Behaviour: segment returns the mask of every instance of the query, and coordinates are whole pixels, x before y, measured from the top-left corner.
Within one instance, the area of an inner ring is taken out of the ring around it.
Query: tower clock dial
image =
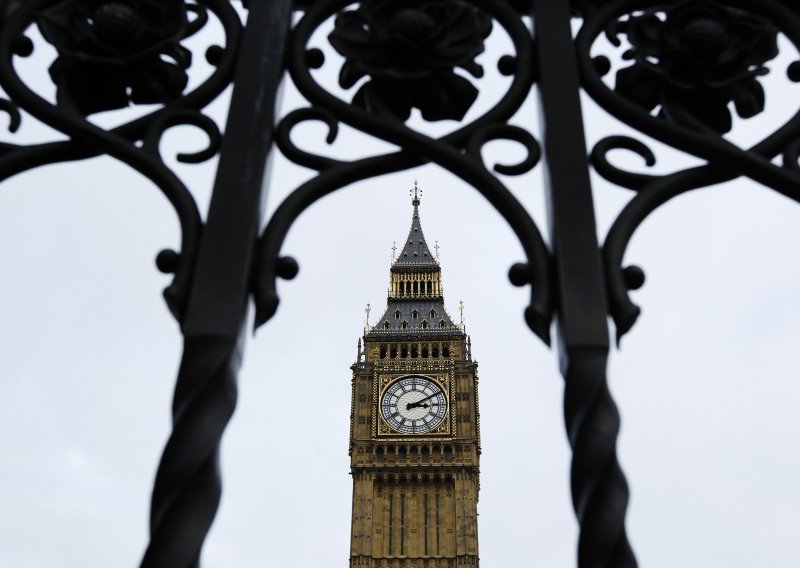
[[[411,434],[417,434],[429,432],[441,424],[445,417],[447,410],[447,403],[445,395],[441,387],[433,380],[420,376],[406,376],[390,384],[381,397],[381,412],[384,419],[392,428],[401,432]]]

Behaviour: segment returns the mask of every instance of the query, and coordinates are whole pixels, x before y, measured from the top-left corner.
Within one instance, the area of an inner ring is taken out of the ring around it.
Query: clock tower
[[[445,310],[439,256],[432,254],[423,234],[419,212],[419,190],[414,184],[412,224],[407,239],[391,264],[387,308],[375,325],[366,327],[357,362],[353,366],[350,449],[353,492],[350,568],[451,568],[478,567],[477,513],[480,444],[479,431],[477,362],[472,361],[470,343],[462,324],[456,324]]]

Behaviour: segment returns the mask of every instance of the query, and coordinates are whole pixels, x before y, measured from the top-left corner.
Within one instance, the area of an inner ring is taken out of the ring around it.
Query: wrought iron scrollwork
[[[483,77],[483,68],[474,60],[484,49],[484,41],[491,32],[492,22],[486,14],[468,5],[448,0],[431,0],[411,7],[405,0],[374,0],[360,4],[357,9],[340,12],[337,16],[334,29],[329,38],[330,43],[346,59],[339,75],[340,86],[349,90],[362,78],[369,76],[353,97],[353,103],[373,114],[407,121],[413,108],[419,109],[425,120],[462,120],[478,96],[478,89],[466,78],[455,73],[457,66],[476,78]]]
[[[676,124],[697,130],[709,130],[722,134],[731,130],[732,119],[728,104],[733,101],[738,116],[748,119],[763,111],[765,94],[758,77],[769,73],[764,64],[778,54],[777,27],[761,16],[720,4],[712,0],[680,2],[666,8],[651,8],[618,24],[614,34],[608,34],[612,41],[619,43],[617,34],[624,31],[632,47],[622,56],[634,63],[617,72],[615,91],[650,112],[659,107],[658,116]]]
[[[635,230],[657,207],[684,193],[746,176],[794,200],[800,202],[800,179],[795,162],[800,134],[800,111],[753,147],[743,149],[722,136],[731,129],[732,119],[729,103],[743,120],[761,114],[768,98],[758,78],[770,71],[765,64],[778,54],[776,36],[783,33],[795,47],[800,47],[800,19],[796,10],[777,0],[754,1],[740,0],[723,4],[712,0],[672,3],[619,0],[596,6],[586,3],[584,23],[576,39],[583,85],[587,93],[605,110],[640,132],[703,160],[707,164],[663,175],[628,172],[612,165],[608,155],[612,150],[625,149],[639,154],[649,167],[654,165],[656,157],[644,142],[628,137],[613,136],[600,141],[592,151],[592,162],[599,173],[609,181],[637,192],[612,225],[603,247],[611,315],[615,321],[618,339],[631,329],[641,312],[628,293],[644,284],[644,274],[638,267],[623,267],[624,254]],[[623,56],[634,63],[618,71],[613,88],[602,79],[611,67],[605,56],[592,57],[590,50],[603,32],[618,47],[620,34],[625,34],[632,48]],[[790,81],[800,81],[800,63],[792,62],[786,71]],[[774,157],[783,155],[784,167],[772,163]]]
[[[0,147],[0,181],[42,165],[90,158],[106,154],[130,166],[153,182],[174,207],[181,226],[181,251],[162,251],[157,258],[158,269],[175,276],[163,293],[170,309],[177,319],[182,319],[192,269],[202,227],[201,215],[189,190],[164,161],[158,146],[162,135],[169,128],[180,125],[196,126],[209,137],[206,150],[177,156],[184,163],[199,163],[215,156],[222,136],[215,122],[201,111],[231,83],[241,25],[239,16],[227,0],[205,0],[195,3],[173,0],[166,2],[80,2],[76,0],[34,0],[17,4],[4,23],[0,40],[0,84],[12,101],[0,100],[0,109],[10,117],[9,131],[17,132],[25,113],[67,136],[67,140],[28,145],[5,143]],[[31,56],[35,45],[24,33],[33,25],[37,25],[44,39],[56,48],[57,56],[49,71],[57,92],[54,104],[26,84],[15,69],[14,59]],[[202,83],[185,93],[192,54],[180,43],[203,28],[209,20],[209,10],[222,25],[226,36],[226,46],[212,46],[205,55],[215,69]],[[87,118],[98,112],[116,110],[142,104],[158,104],[159,108],[106,131]]]
[[[536,224],[503,183],[488,170],[480,154],[487,141],[503,139],[523,144],[528,156],[518,164],[494,166],[495,172],[516,176],[534,168],[540,157],[539,145],[529,132],[508,124],[529,93],[535,77],[532,39],[518,13],[508,3],[482,0],[469,4],[453,0],[432,0],[410,4],[399,0],[370,0],[348,10],[349,0],[331,0],[312,4],[294,28],[287,65],[293,81],[312,107],[291,112],[278,126],[278,145],[287,157],[297,164],[318,170],[320,174],[299,187],[278,207],[264,232],[256,288],[256,326],[265,323],[277,310],[276,277],[291,278],[297,273],[297,262],[279,255],[281,246],[293,222],[305,209],[324,196],[354,182],[433,162],[470,183],[503,215],[521,242],[528,259],[514,268],[510,274],[515,285],[532,285],[531,302],[525,313],[528,326],[547,343],[553,305],[549,254]],[[510,35],[516,53],[499,59],[500,70],[513,78],[503,98],[479,117],[436,140],[405,125],[413,107],[427,120],[462,119],[477,96],[477,86],[453,70],[459,66],[477,78],[483,71],[474,61],[495,21]],[[334,159],[301,149],[291,140],[292,129],[309,120],[321,121],[329,127],[328,144],[335,140],[341,123],[399,147],[400,151],[349,161]],[[312,35],[325,21],[336,15],[335,26],[328,40],[346,59],[340,73],[340,85],[346,89],[367,76],[350,103],[333,95],[313,78],[311,71],[325,64],[324,52],[308,46]]]
[[[8,127],[8,131],[12,133],[16,133],[21,125],[22,118],[18,106],[8,99],[0,99],[0,110],[7,114],[9,119]]]
[[[623,528],[628,489],[615,452],[620,417],[607,386],[608,314],[614,319],[618,340],[633,327],[641,312],[628,293],[644,285],[644,271],[622,263],[633,233],[655,209],[678,195],[745,176],[800,203],[800,111],[751,148],[742,148],[725,138],[735,121],[760,115],[769,99],[761,82],[777,52],[780,33],[800,50],[800,9],[781,0],[575,0],[561,3],[539,0],[277,0],[253,4],[242,54],[240,15],[228,0],[10,0],[2,4],[0,40],[0,114],[11,136],[35,118],[67,138],[40,143],[0,142],[0,181],[39,166],[108,155],[147,177],[173,205],[181,227],[181,250],[158,253],[157,268],[175,276],[163,295],[187,338],[173,406],[173,431],[161,461],[153,495],[150,544],[141,566],[197,566],[205,537],[217,511],[221,483],[218,471],[219,441],[234,410],[245,306],[252,286],[258,327],[270,319],[279,307],[276,278],[292,279],[298,272],[297,262],[280,251],[294,220],[319,199],[357,181],[435,163],[475,188],[507,220],[527,256],[508,271],[512,284],[532,289],[525,317],[530,329],[548,344],[553,310],[560,309],[567,431],[574,451],[571,494],[581,526],[579,566],[616,567],[637,565]],[[535,168],[544,153],[533,133],[509,123],[527,98],[538,80],[546,116],[572,119],[571,130],[559,140],[545,136],[548,161],[561,178],[551,189],[554,237],[550,253],[535,222],[497,175],[519,176]],[[604,179],[634,192],[598,250],[578,93],[581,86],[597,104],[638,133],[605,137],[592,148],[590,162]],[[162,138],[175,126],[192,126],[208,141],[203,150],[179,153],[176,160],[193,165],[223,154],[214,194],[219,203],[205,225],[195,200],[161,153]],[[290,161],[319,173],[296,189],[278,206],[256,245],[263,166],[273,141]],[[343,125],[398,149],[348,161],[303,147],[292,137],[298,127],[313,120],[327,126],[326,142],[333,145]],[[510,78],[507,90],[492,107],[466,122],[479,96],[483,71],[477,60],[494,25],[501,26],[512,42],[514,53],[497,58],[498,71]],[[58,54],[49,70],[55,94],[53,102],[25,82],[14,65],[34,52],[35,44],[26,34],[33,25]],[[658,158],[639,134],[664,143],[703,161],[701,165],[662,174],[618,168],[611,154],[632,151],[651,169]],[[189,86],[192,55],[182,43],[205,27],[212,17],[223,26],[225,46],[213,45],[204,54],[214,70],[196,86]],[[345,59],[338,80],[349,100],[338,97],[317,81],[312,71],[327,65],[325,51],[311,46],[312,36],[333,19],[329,45]],[[253,106],[232,105],[229,121],[244,139],[221,151],[230,140],[203,110],[233,82],[235,66],[240,62],[233,99]],[[310,105],[284,115],[273,131],[275,95],[285,63],[296,86]],[[517,163],[487,164],[483,147],[496,139],[520,144],[527,155]],[[602,34],[619,49],[624,34],[630,47],[621,57],[626,63],[610,81],[611,59],[591,52]],[[92,115],[148,104],[157,107],[107,130],[98,126]],[[436,139],[408,126],[413,112],[428,121],[454,120],[454,129]],[[559,53],[559,62],[538,51],[523,16],[534,11],[537,39]],[[789,80],[800,83],[800,60],[785,69]],[[224,192],[233,171],[243,174],[233,181],[240,193]],[[571,15],[583,20],[574,44]],[[268,27],[275,36],[261,38]]]

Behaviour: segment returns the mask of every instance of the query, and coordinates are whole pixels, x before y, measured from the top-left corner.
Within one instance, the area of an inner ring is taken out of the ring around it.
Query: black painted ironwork
[[[183,325],[184,349],[173,404],[173,430],[162,456],[153,491],[150,523],[151,541],[141,563],[142,568],[174,566],[199,566],[202,545],[216,513],[220,497],[219,451],[221,438],[236,405],[238,376],[253,262],[264,201],[264,174],[273,139],[273,129],[278,89],[283,73],[283,49],[291,20],[291,2],[257,3],[251,10],[241,42],[225,136],[220,149],[220,159],[208,216],[199,247]],[[267,39],[263,35],[264,28],[272,31]]]
[[[421,56],[410,58],[402,51],[385,50],[379,71],[359,60],[346,60],[343,75],[347,78],[348,66],[363,66],[359,73],[370,74],[371,82],[378,81],[377,94],[367,96],[362,89],[355,96],[355,104],[339,99],[314,80],[311,70],[325,64],[322,50],[307,47],[312,34],[324,22],[339,12],[331,38],[335,46],[347,32],[338,29],[353,18],[365,18],[357,10],[343,11],[351,2],[339,0],[313,3],[294,28],[287,63],[288,71],[301,94],[311,103],[310,107],[292,112],[278,124],[277,144],[286,156],[297,164],[317,170],[320,174],[298,188],[279,206],[264,232],[261,263],[255,291],[258,325],[265,323],[277,310],[278,298],[275,289],[275,278],[293,270],[294,260],[279,258],[280,247],[294,220],[309,206],[329,193],[356,181],[429,163],[440,165],[476,188],[503,216],[517,235],[528,257],[529,275],[534,291],[525,317],[536,334],[549,342],[549,324],[552,308],[549,255],[538,228],[513,195],[487,168],[480,155],[481,147],[490,140],[505,139],[519,141],[528,151],[527,159],[516,165],[499,165],[494,168],[507,175],[523,174],[534,167],[539,160],[539,145],[530,133],[507,122],[521,107],[533,83],[535,67],[530,33],[515,10],[503,2],[480,0],[469,10],[465,4],[448,0],[433,1],[428,9],[408,9],[407,3],[395,0],[376,1],[382,25],[394,30],[409,49],[424,49],[426,45],[442,43],[425,34],[448,35],[450,19],[461,18],[470,21],[464,27],[479,34],[451,61],[442,56],[434,74],[430,67],[438,63],[423,60]],[[473,68],[472,57],[481,51],[486,25],[478,11],[484,12],[505,28],[514,43],[516,54],[503,59],[499,64],[514,78],[504,97],[483,115],[438,140],[407,127],[402,120],[412,105],[438,118],[448,117],[442,107],[448,106],[452,97],[462,101],[474,87],[463,82],[446,86],[439,85],[441,73],[451,73],[456,64]],[[292,129],[309,120],[323,121],[329,128],[328,143],[334,142],[340,122],[399,147],[400,151],[347,162],[309,153],[296,145],[291,138]],[[413,76],[413,87],[440,91],[435,101],[415,99],[407,95],[409,76]],[[456,5],[456,15],[441,8]],[[397,120],[385,120],[387,114],[397,114]],[[430,31],[417,32],[417,27],[430,26]],[[405,18],[421,20],[414,27]],[[369,112],[376,105],[385,110]],[[446,92],[450,87],[459,94]]]
[[[534,4],[535,28],[539,56],[540,82],[552,246],[559,303],[557,314],[561,367],[565,380],[565,417],[568,435],[573,451],[571,486],[574,507],[581,527],[578,548],[578,565],[582,567],[598,566],[635,567],[636,562],[626,537],[624,523],[629,489],[616,457],[616,442],[620,424],[619,413],[609,392],[606,375],[609,346],[606,291],[598,245],[580,101],[580,87],[577,63],[574,55],[568,3],[535,0]],[[550,57],[551,52],[563,54],[560,58]]]
[[[683,193],[744,176],[800,202],[800,112],[751,148],[741,148],[724,137],[734,122],[758,116],[768,96],[760,80],[778,52],[779,33],[800,48],[800,11],[794,3],[778,0],[315,0],[255,0],[238,9],[226,0],[5,0],[0,6],[0,110],[8,116],[11,141],[0,143],[0,181],[43,165],[107,155],[143,174],[168,198],[181,224],[181,249],[159,253],[157,267],[175,277],[163,294],[186,340],[173,405],[173,431],[162,456],[153,493],[150,542],[140,566],[150,568],[196,568],[220,499],[219,443],[236,403],[236,384],[248,304],[252,297],[258,327],[270,320],[278,308],[277,278],[292,279],[298,262],[281,254],[282,243],[295,220],[315,201],[354,182],[427,164],[437,164],[476,189],[513,229],[527,257],[508,272],[512,283],[532,290],[525,317],[531,330],[549,345],[551,324],[556,323],[565,382],[565,418],[573,454],[572,495],[581,528],[577,563],[582,568],[620,568],[637,566],[624,527],[629,488],[615,456],[620,417],[607,385],[608,316],[615,322],[617,341],[632,328],[641,312],[628,295],[645,283],[642,269],[622,265],[626,249],[636,229],[656,208]],[[653,167],[657,156],[643,140],[627,135],[608,135],[587,152],[579,97],[582,92],[633,130],[701,159],[704,164],[664,175],[627,171],[612,164],[610,152],[632,151]],[[195,126],[209,138],[206,150],[177,156],[181,162],[200,163],[220,154],[219,168],[206,224],[189,190],[165,162],[158,147],[165,132],[178,125]],[[296,127],[310,121],[325,123],[331,144],[343,124],[390,144],[397,150],[348,161],[305,150],[291,138]],[[294,163],[319,172],[285,198],[259,237],[267,157],[274,145]],[[464,121],[482,87],[483,68],[475,61],[496,25],[506,31],[515,51],[494,61],[511,82],[499,102],[475,118]],[[498,176],[522,175],[536,167],[543,153],[547,170],[551,241],[549,249],[538,227]],[[58,54],[49,71],[56,95],[54,102],[25,84],[14,63],[31,55],[36,47],[26,34],[33,25]],[[635,192],[602,242],[598,242],[589,167],[610,182]],[[198,86],[186,91],[192,55],[183,44],[213,17],[225,32],[225,46],[210,46],[205,55],[215,70]],[[332,19],[329,46],[345,58],[338,80],[350,99],[342,100],[317,81],[312,71],[328,64],[325,51],[309,45],[313,34]],[[519,142],[528,154],[521,163],[488,166],[480,155],[485,143],[498,139]],[[533,133],[511,122],[536,84],[540,92],[543,150]],[[13,135],[27,119],[39,120],[67,138],[29,145],[13,143]],[[88,119],[95,113],[154,103],[157,109],[109,130]],[[309,106],[277,118],[276,94],[286,71]],[[408,126],[408,118],[415,108],[426,121],[454,120],[459,127],[438,139]],[[203,109],[233,83],[233,95],[224,135]],[[630,48],[623,53],[595,53],[601,34],[619,49],[623,36]],[[800,60],[785,69],[790,81],[800,82]],[[631,62],[609,77],[613,59]]]

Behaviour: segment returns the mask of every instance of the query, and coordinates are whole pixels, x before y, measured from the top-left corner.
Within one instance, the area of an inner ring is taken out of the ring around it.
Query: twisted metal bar
[[[208,216],[192,278],[190,297],[183,326],[185,347],[173,403],[173,430],[162,456],[153,491],[150,529],[152,538],[141,562],[141,568],[197,568],[206,536],[216,514],[221,492],[219,457],[221,438],[236,405],[237,382],[251,283],[251,272],[266,189],[264,183],[267,159],[273,143],[273,125],[278,93],[284,70],[283,52],[291,22],[292,0],[274,0],[252,4],[243,36],[226,130],[230,134],[223,139],[220,161]],[[155,129],[150,144],[158,138],[160,129]]]
[[[635,568],[637,563],[625,531],[625,516],[629,495],[627,482],[617,459],[616,442],[620,427],[620,415],[608,389],[606,370],[608,355],[607,349],[576,349],[569,349],[568,362],[562,370],[565,380],[565,420],[569,439],[574,455],[571,470],[571,485],[574,509],[581,528],[578,550],[578,567],[583,568]]]
[[[557,321],[562,371],[565,381],[565,419],[573,455],[571,481],[573,503],[580,526],[578,568],[635,568],[637,564],[625,533],[625,517],[628,500],[627,483],[617,459],[616,444],[620,419],[616,406],[609,392],[606,371],[609,344],[605,279],[599,249],[585,144],[577,62],[572,38],[570,3],[534,0],[534,17],[538,51],[545,155],[548,168],[548,190],[553,250],[558,299]]]
[[[173,406],[173,431],[165,448],[157,474],[152,499],[150,522],[151,539],[140,566],[144,568],[193,568],[198,566],[203,542],[216,514],[221,494],[221,479],[219,467],[219,442],[236,406],[237,396],[237,377],[241,359],[241,341],[227,338],[188,338],[184,341],[184,350]]]

